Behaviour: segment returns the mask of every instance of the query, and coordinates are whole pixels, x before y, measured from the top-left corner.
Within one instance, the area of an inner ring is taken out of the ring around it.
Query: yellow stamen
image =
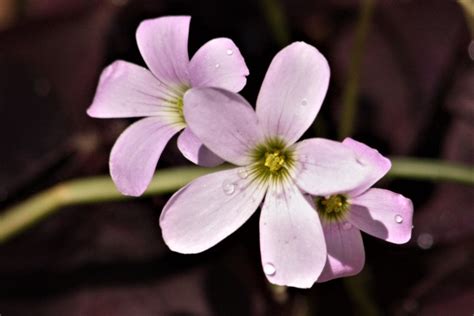
[[[272,153],[267,152],[266,154],[265,152],[265,159],[264,166],[268,168],[271,172],[275,172],[281,169],[285,162],[285,159],[283,155],[281,155],[279,151],[276,151]]]

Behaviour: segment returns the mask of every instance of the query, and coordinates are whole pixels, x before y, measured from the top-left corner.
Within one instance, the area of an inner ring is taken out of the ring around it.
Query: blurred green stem
[[[474,1],[472,0],[458,0],[458,2],[462,8],[464,12],[468,26],[470,30],[471,34],[471,38],[474,38]]]
[[[339,138],[342,139],[352,135],[354,127],[354,123],[357,110],[357,102],[358,96],[360,71],[367,34],[369,30],[375,4],[375,0],[363,0],[361,3],[360,14],[358,19],[356,33],[350,60],[350,62],[347,79],[342,98],[342,107],[339,130]]]
[[[66,181],[33,196],[7,209],[0,213],[0,243],[5,241],[28,228],[63,207],[74,205],[131,199],[120,194],[116,189],[109,176],[100,176],[88,178]],[[471,167],[434,160],[421,160],[409,158],[398,158],[392,160],[392,168],[388,174],[389,178],[404,178],[440,181],[452,181],[473,185],[474,181],[474,171]],[[160,170],[154,177],[144,196],[164,194],[173,192],[199,176],[227,168],[227,166],[217,168],[185,167]]]
[[[281,1],[279,0],[260,0],[260,4],[262,9],[263,14],[272,32],[274,38],[278,45],[282,47],[288,44],[290,39],[290,34],[288,24]]]

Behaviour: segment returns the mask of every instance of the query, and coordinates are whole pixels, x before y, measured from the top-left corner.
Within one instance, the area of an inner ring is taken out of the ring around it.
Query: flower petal
[[[318,280],[318,282],[324,282],[332,279],[355,275],[361,271],[365,262],[365,253],[362,238],[360,231],[349,223],[324,223],[323,226],[327,248],[328,255],[325,267]]]
[[[168,16],[154,19],[150,19],[142,21],[137,30],[136,37],[138,46],[142,56],[151,72],[162,82],[171,87],[189,84],[188,66],[189,64],[188,47],[188,37],[190,20],[190,16]]]
[[[231,169],[206,175],[193,181],[172,196],[165,206],[160,218],[160,224],[165,242],[171,250],[182,253],[196,253],[201,252],[215,245],[239,228],[255,211],[262,200],[267,187],[249,177],[243,177],[239,175],[240,168]]]
[[[136,196],[140,196],[146,189],[154,173],[157,163],[162,152],[169,139],[182,128],[178,125],[172,125],[163,122],[162,118],[156,117],[149,117],[136,122],[126,129],[117,140],[112,149],[109,164],[111,176],[118,190],[125,195]]]
[[[282,50],[275,56],[267,72],[260,91],[257,102],[257,115],[265,130],[267,135],[272,137],[279,136],[291,144],[298,140],[313,122],[321,106],[327,91],[330,74],[329,67],[325,58],[317,49],[303,42],[295,42]]]
[[[224,162],[224,161],[207,148],[190,130],[189,128],[185,128],[178,138],[177,144],[179,149],[184,156],[189,160],[194,163],[201,166],[210,167],[216,166]]]
[[[410,240],[412,228],[413,206],[412,201],[399,194],[386,190],[373,188],[356,197],[352,197],[350,201],[351,207],[349,214],[349,221],[363,231],[373,236],[393,243],[400,244],[405,243]]]
[[[357,160],[357,157],[353,150],[339,142],[329,140],[320,138],[311,138],[295,144],[296,154],[295,180],[299,187],[305,191],[313,195],[323,196],[338,193],[343,193],[365,185],[365,182],[371,182],[372,166]]]
[[[266,196],[260,219],[260,243],[263,269],[268,279],[271,283],[302,288],[310,288],[319,276],[325,264],[327,252],[322,227],[317,213],[294,184],[290,183],[283,186],[274,185],[270,187]]]
[[[113,118],[152,116],[160,114],[160,103],[168,98],[169,92],[147,69],[137,65],[123,61],[116,61],[105,68],[101,75],[95,96],[92,104],[87,111],[89,116],[99,118]]]
[[[391,168],[391,161],[387,158],[380,154],[377,150],[370,147],[362,143],[350,138],[345,138],[343,144],[352,149],[355,153],[357,157],[356,159],[361,162],[372,166],[371,171],[372,171],[367,180],[363,185],[347,193],[351,196],[356,196],[368,189],[384,176]]]
[[[189,127],[196,136],[213,152],[220,157],[227,161],[237,165],[248,165],[251,161],[250,156],[250,152],[262,139],[262,135],[255,112],[245,99],[239,95],[225,90],[212,88],[192,88],[184,95],[184,113],[185,119]]]
[[[213,87],[222,88],[234,92],[238,92],[246,85],[246,76],[250,73],[239,50],[232,40],[225,38],[218,38],[210,41],[203,45],[195,54],[192,58],[189,65],[189,73],[192,87]]]

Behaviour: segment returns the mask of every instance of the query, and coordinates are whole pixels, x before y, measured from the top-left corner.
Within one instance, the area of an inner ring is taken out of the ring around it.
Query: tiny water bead
[[[396,223],[400,224],[403,223],[403,218],[400,214],[396,214],[394,218]]]
[[[238,170],[238,174],[240,178],[244,179],[248,178],[249,174],[248,170],[246,168],[242,168]]]
[[[232,195],[235,191],[235,184],[228,180],[225,180],[222,185],[222,188],[225,194],[230,195]]]
[[[264,273],[269,276],[271,276],[275,275],[276,271],[276,269],[272,263],[265,263],[263,267]]]
[[[350,205],[346,196],[342,194],[338,194],[336,195],[332,195],[328,197],[316,197],[315,200],[316,207],[318,212],[323,219],[327,221],[339,221],[343,220],[346,216],[348,211],[349,211]]]
[[[306,106],[308,103],[307,99],[305,98],[304,97],[301,101],[301,105]]]
[[[226,52],[227,55],[229,56],[233,55],[233,50],[232,49],[228,49]]]
[[[345,230],[350,230],[353,226],[351,223],[347,222],[345,222],[342,227],[344,231]]]
[[[215,67],[216,69],[220,67],[220,64],[216,64]]]

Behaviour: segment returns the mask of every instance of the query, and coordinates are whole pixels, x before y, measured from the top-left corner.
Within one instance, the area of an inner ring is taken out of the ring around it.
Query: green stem
[[[290,34],[287,20],[284,12],[284,9],[280,0],[260,0],[260,4],[265,18],[269,26],[273,36],[278,45],[282,47],[288,44],[290,40]]]
[[[352,135],[354,127],[355,116],[357,111],[357,105],[360,71],[367,34],[369,30],[374,7],[375,3],[374,0],[364,0],[361,4],[360,14],[358,19],[356,33],[351,56],[346,85],[343,93],[341,119],[339,129],[339,138],[342,139]]]
[[[74,205],[131,199],[120,194],[116,189],[109,176],[99,176],[88,178],[66,181],[33,196],[26,200],[6,209],[0,213],[0,243],[1,243],[23,231],[63,207]],[[474,185],[474,169],[471,167],[434,160],[422,160],[407,158],[392,159],[393,166],[388,175],[392,178],[406,178],[424,180],[451,181]],[[184,167],[161,170],[156,174],[147,190],[142,196],[147,196],[170,193],[175,191],[199,176],[228,168],[228,165],[216,168]]]

